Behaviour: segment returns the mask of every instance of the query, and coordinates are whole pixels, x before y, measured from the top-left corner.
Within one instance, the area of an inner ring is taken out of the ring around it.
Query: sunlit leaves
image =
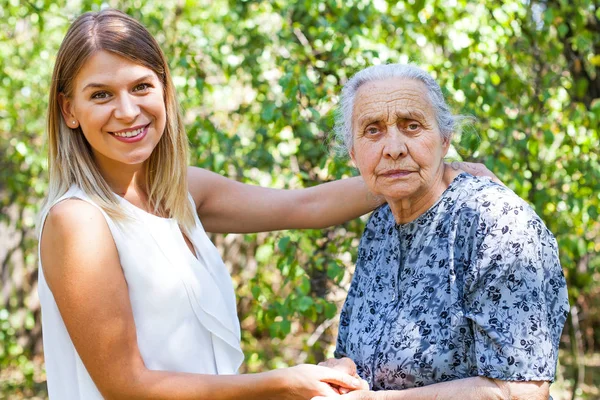
[[[575,296],[592,288],[599,264],[600,156],[600,99],[589,98],[600,64],[598,32],[589,28],[590,18],[600,19],[600,10],[594,0],[504,1],[431,0],[397,1],[388,0],[240,1],[106,1],[139,19],[156,37],[167,56],[176,81],[191,147],[191,163],[248,183],[280,188],[299,188],[357,173],[348,160],[331,156],[329,139],[340,88],[352,74],[369,65],[393,62],[416,62],[436,77],[455,112],[476,117],[475,125],[456,137],[454,153],[461,159],[482,161],[512,189],[531,203],[558,239],[562,262]],[[332,336],[324,327],[334,318],[349,282],[363,221],[357,220],[332,229],[244,236],[238,239],[252,254],[247,258],[241,253],[223,254],[233,269],[240,306],[249,370],[254,371],[298,362],[297,353],[309,362],[331,350]],[[45,190],[44,119],[51,70],[56,51],[71,19],[83,11],[103,8],[101,1],[40,1],[4,3],[0,13],[0,207],[15,204],[34,213]],[[583,257],[589,257],[588,272],[576,272]],[[292,355],[281,344],[293,341],[298,351]],[[0,328],[3,343],[8,343],[12,331]],[[34,242],[24,245],[28,255],[35,255]],[[314,334],[320,326],[326,339]]]

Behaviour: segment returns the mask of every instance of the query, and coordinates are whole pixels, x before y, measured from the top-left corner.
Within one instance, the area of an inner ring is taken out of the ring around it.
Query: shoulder
[[[77,198],[70,198],[59,202],[50,208],[44,227],[52,226],[66,228],[76,228],[82,225],[82,223],[97,220],[105,220],[100,210],[97,206],[91,204],[87,201]]]
[[[481,221],[489,225],[494,225],[501,222],[527,223],[531,221],[541,222],[540,218],[529,204],[508,188],[485,178],[481,178],[467,175],[465,179],[460,183],[459,187],[462,192],[456,204],[456,208],[466,211],[473,211],[477,213]]]
[[[463,192],[454,206],[454,219],[461,231],[463,241],[467,241],[477,248],[480,256],[486,253],[490,255],[500,254],[508,259],[512,255],[516,257],[524,257],[529,255],[533,258],[541,257],[558,263],[558,247],[555,237],[530,205],[518,196],[510,189],[491,181],[474,177],[467,177],[460,185]]]
[[[199,167],[189,166],[187,172],[188,190],[194,201],[197,210],[200,209],[211,193],[215,190],[217,190],[219,182],[225,179],[223,176]]]
[[[474,205],[480,203],[487,203],[489,200],[493,205],[499,201],[491,201],[492,199],[501,200],[512,202],[525,202],[510,189],[487,178],[478,177],[463,173],[455,179],[450,188],[451,191],[457,192],[457,197],[462,204]]]
[[[197,210],[202,202],[203,201],[202,196],[202,183],[205,170],[197,167],[188,166],[187,173],[187,177],[188,191],[190,194]]]
[[[40,248],[44,268],[51,265],[58,266],[63,265],[52,261],[76,258],[88,258],[100,252],[110,252],[111,248],[116,250],[112,235],[104,215],[98,207],[84,200],[74,198],[70,198],[55,204],[50,210],[42,229]]]
[[[61,201],[50,209],[41,233],[40,248],[40,266],[46,281],[54,295],[59,297],[82,290],[88,292],[103,279],[117,277],[122,275],[117,247],[105,216],[98,207],[84,200],[72,198]]]

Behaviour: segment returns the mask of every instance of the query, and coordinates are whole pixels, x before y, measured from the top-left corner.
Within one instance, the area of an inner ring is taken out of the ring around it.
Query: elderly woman
[[[443,163],[459,118],[451,114],[438,85],[427,73],[413,66],[396,64],[370,67],[356,74],[344,87],[336,129],[370,190],[386,198],[387,204],[377,209],[370,217],[361,241],[354,277],[341,316],[336,357],[349,357],[373,391],[357,391],[341,397],[347,399],[548,399],[549,383],[554,379],[560,335],[568,312],[568,296],[554,237],[529,205],[508,189],[489,180],[454,171]],[[327,365],[339,368],[349,360],[328,360]]]

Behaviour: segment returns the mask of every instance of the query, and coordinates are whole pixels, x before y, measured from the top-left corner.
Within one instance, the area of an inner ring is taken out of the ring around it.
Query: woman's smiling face
[[[437,125],[435,112],[430,102],[425,85],[419,81],[401,78],[392,78],[364,83],[357,91],[352,115],[353,145],[351,156],[370,190],[377,195],[383,195],[388,202],[417,199],[427,193],[437,181],[443,171],[443,159],[449,149],[449,140],[443,140]]]
[[[95,159],[101,168],[118,168],[124,165],[139,165],[147,160],[161,138],[166,126],[166,111],[163,92],[163,86],[159,78],[151,69],[109,52],[105,51],[97,51],[83,66],[75,78],[71,97],[61,96],[61,106],[66,123],[71,128],[81,127],[83,134],[90,145]]]

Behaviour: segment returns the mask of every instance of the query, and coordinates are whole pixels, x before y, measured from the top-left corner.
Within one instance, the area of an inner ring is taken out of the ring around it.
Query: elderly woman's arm
[[[343,396],[339,400],[417,400],[424,399],[447,400],[462,400],[466,399],[479,400],[547,400],[549,396],[549,383],[545,381],[507,381],[479,376],[438,383],[423,387],[401,390],[378,391],[378,392],[363,390],[356,391]],[[318,365],[329,367],[351,375],[356,375],[356,366],[350,358],[344,357],[339,359],[330,359],[320,363]],[[319,397],[312,400],[322,399]]]
[[[353,399],[392,400],[410,400],[425,399],[448,400],[462,400],[466,399],[475,400],[547,400],[549,395],[549,383],[544,381],[530,381],[526,382],[504,381],[482,377],[471,377],[448,382],[439,383],[419,388],[415,388],[401,391],[390,391],[370,392],[373,397],[361,397],[360,391],[356,397],[349,397],[345,400]]]
[[[428,386],[403,390],[383,391],[356,391],[335,398],[342,400],[423,400],[427,399],[446,400],[547,400],[549,396],[549,384],[545,381],[530,381],[524,382],[504,381],[482,377],[472,377],[434,384]],[[316,397],[311,400],[327,399],[324,397]]]

